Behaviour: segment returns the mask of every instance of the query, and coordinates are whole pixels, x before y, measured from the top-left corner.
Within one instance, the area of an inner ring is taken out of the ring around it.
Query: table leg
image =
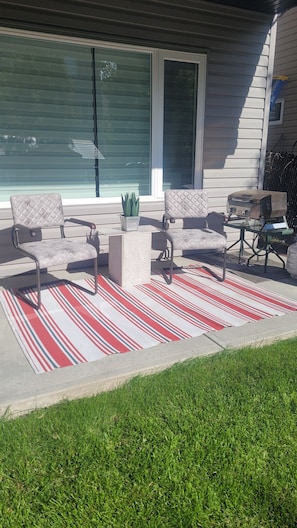
[[[254,248],[253,249],[254,254],[250,257],[249,258],[247,262],[247,265],[249,265],[250,260],[256,256],[260,255],[261,251],[264,251],[265,256],[264,265],[264,273],[268,272],[267,271],[268,259],[269,254],[271,253],[275,254],[277,258],[281,261],[283,265],[283,269],[285,269],[285,262],[283,259],[272,245],[270,239],[270,235],[267,233],[265,233],[265,247],[260,249],[256,252]]]
[[[244,227],[240,228],[240,235],[239,239],[226,249],[228,251],[234,247],[238,244],[239,244],[239,250],[238,263],[241,264],[241,262],[244,252],[244,245],[245,245],[251,249],[253,252],[253,248],[250,243],[246,240],[245,235],[245,228]]]

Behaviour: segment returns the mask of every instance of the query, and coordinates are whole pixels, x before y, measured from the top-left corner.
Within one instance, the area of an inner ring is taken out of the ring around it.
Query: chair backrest
[[[14,195],[10,197],[11,206],[14,224],[16,226],[22,226],[31,229],[49,227],[64,226],[64,216],[61,196],[57,193],[50,193],[48,194],[20,195]]]
[[[181,190],[180,189],[176,190],[171,189],[165,191],[165,215],[169,218],[174,218],[178,219],[187,218],[206,218],[208,214],[208,197],[206,192],[202,190],[191,189]]]

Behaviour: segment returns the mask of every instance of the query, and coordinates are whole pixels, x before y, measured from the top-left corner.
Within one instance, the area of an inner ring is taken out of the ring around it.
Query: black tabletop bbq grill
[[[262,230],[273,229],[281,229],[288,228],[286,217],[287,209],[287,193],[285,192],[262,190],[243,190],[232,193],[228,196],[227,203],[227,222],[236,219],[245,219],[258,221],[262,225]]]

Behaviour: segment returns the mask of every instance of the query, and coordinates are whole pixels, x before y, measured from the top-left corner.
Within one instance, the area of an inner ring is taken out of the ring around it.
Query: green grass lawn
[[[185,362],[156,375],[136,378],[121,388],[94,397],[60,404],[14,420],[0,419],[0,528],[70,527],[81,528],[97,527],[124,528],[152,527],[207,528],[213,527],[244,528],[297,528],[297,340],[290,340],[260,349],[248,349]]]

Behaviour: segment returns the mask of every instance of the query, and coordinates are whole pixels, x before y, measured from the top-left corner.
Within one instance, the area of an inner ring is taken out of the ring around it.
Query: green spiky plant
[[[121,195],[122,202],[123,214],[125,217],[138,216],[139,216],[139,197],[136,197],[135,191],[130,194],[128,192],[124,194],[126,195]]]

